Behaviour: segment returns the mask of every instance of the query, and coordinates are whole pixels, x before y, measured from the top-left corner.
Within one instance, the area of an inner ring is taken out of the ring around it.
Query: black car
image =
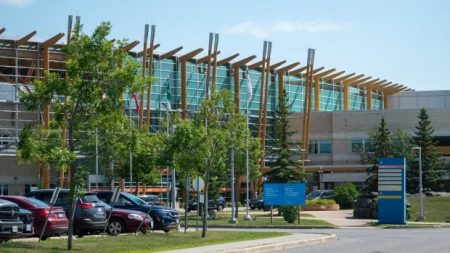
[[[18,205],[12,202],[4,200],[0,200],[0,241],[6,241],[15,238],[22,237],[24,232],[23,227],[24,229],[24,223],[20,219],[20,209]]]
[[[211,199],[209,199],[208,202],[208,209],[209,211],[214,210],[220,211],[223,210],[224,205],[224,201],[222,202],[215,201]],[[193,198],[188,201],[188,208],[187,210],[188,212],[197,210],[198,203],[197,202],[197,198]]]
[[[377,217],[377,194],[373,193],[369,193],[371,194],[362,194],[358,196],[354,203],[353,216],[356,218],[364,218],[368,219],[372,218],[376,219]]]
[[[106,225],[107,221],[105,206],[97,197],[95,193],[86,193],[77,199],[74,220],[74,234],[80,237],[90,233],[94,234],[102,231]],[[30,192],[26,196],[38,199],[44,202],[49,203],[53,193],[54,189],[47,189],[45,190],[38,190]],[[62,189],[59,194],[57,199],[55,205],[61,207],[65,210],[67,217],[70,217],[69,212],[70,208],[67,201],[69,190],[65,189]]]
[[[270,206],[264,205],[264,194],[262,194],[251,200],[250,199],[249,206],[251,210],[258,209],[266,211],[270,210]],[[275,207],[277,206],[272,206]]]
[[[164,232],[168,232],[172,229],[178,228],[179,223],[179,217],[178,212],[176,209],[165,207],[158,205],[149,205],[143,200],[129,193],[121,192],[119,197],[118,202],[113,205],[114,208],[127,209],[139,211],[146,213],[149,213],[154,223],[153,230],[163,230]],[[111,199],[113,192],[109,191],[99,192],[98,191],[97,195],[100,200],[106,203],[111,205]]]
[[[19,219],[23,222],[22,237],[29,237],[33,236],[34,232],[33,221],[34,223],[34,216],[32,212],[28,210],[23,208],[19,208]]]

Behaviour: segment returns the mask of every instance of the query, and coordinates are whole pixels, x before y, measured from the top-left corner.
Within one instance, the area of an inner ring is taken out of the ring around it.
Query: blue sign
[[[406,198],[405,194],[406,190],[406,163],[405,158],[382,158],[379,160],[378,173],[378,224],[406,224]]]
[[[295,205],[305,205],[306,201],[305,184],[303,183],[265,183],[263,187],[264,191],[264,205],[288,206]]]

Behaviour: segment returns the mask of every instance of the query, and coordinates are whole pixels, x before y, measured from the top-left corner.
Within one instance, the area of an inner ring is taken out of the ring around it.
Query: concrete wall
[[[437,90],[435,91],[406,91],[398,93],[394,95],[389,96],[388,103],[388,109],[412,109],[425,108],[429,109],[438,108],[450,108],[450,90]]]

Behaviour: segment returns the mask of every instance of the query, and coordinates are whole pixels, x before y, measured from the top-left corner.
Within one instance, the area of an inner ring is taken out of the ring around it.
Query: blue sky
[[[25,35],[34,30],[38,32],[35,38],[44,39],[67,30],[67,15],[80,15],[86,32],[90,33],[101,21],[111,21],[113,28],[112,37],[142,41],[145,23],[157,25],[155,41],[162,44],[157,53],[165,52],[179,46],[184,46],[182,53],[201,47],[207,49],[209,31],[220,33],[219,49],[222,53],[220,58],[239,52],[239,59],[255,54],[260,58],[264,39],[273,41],[272,62],[284,60],[288,63],[299,61],[304,65],[308,48],[316,48],[316,67],[323,66],[379,78],[406,85],[417,90],[450,90],[450,85],[445,73],[450,73],[450,1],[442,0],[415,1],[393,0],[333,0],[311,1],[213,0],[182,1],[178,0],[129,1],[103,0],[83,0],[73,1],[51,0],[0,0],[0,27],[6,27],[6,36]],[[142,44],[137,47],[141,50]]]

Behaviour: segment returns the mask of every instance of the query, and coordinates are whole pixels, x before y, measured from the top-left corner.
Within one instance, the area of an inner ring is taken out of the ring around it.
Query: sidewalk
[[[261,252],[266,252],[298,247],[308,245],[324,243],[328,241],[337,239],[335,234],[326,234],[298,233],[281,237],[279,237],[237,242],[221,244],[176,250],[168,251],[164,251],[167,253],[239,253],[250,252],[254,253]]]
[[[349,227],[355,228],[356,227],[372,227],[368,223],[372,222],[376,222],[378,220],[370,219],[357,219],[353,218],[353,210],[348,210],[325,211],[303,211],[303,213],[312,215],[318,219],[324,220],[340,228]]]

